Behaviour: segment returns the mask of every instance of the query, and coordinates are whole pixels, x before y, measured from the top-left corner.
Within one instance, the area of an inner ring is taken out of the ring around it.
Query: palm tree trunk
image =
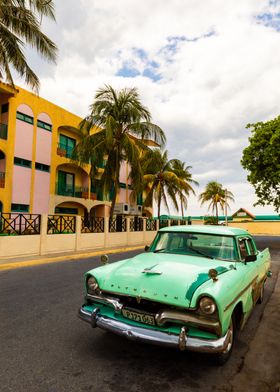
[[[184,220],[184,216],[183,203],[182,198],[181,197],[181,208],[182,216],[182,220]]]
[[[218,224],[218,204],[216,201],[215,205],[216,209],[216,224]]]
[[[161,192],[159,192],[158,199],[158,219],[160,219],[160,213],[161,199]]]
[[[119,185],[120,169],[120,160],[118,159],[116,159],[117,164],[116,164],[114,180],[114,190],[111,204],[110,213],[110,218],[112,218],[114,213],[115,203],[116,205],[116,200],[119,189]]]
[[[110,218],[112,218],[114,213],[115,203],[116,205],[117,190],[116,181],[114,184],[114,191],[112,200],[111,204],[110,213]]]

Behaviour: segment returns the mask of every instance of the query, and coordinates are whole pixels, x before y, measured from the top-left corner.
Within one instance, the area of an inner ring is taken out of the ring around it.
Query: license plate
[[[155,325],[155,320],[154,316],[148,314],[132,311],[127,309],[123,309],[122,312],[123,316],[134,321],[151,325]]]

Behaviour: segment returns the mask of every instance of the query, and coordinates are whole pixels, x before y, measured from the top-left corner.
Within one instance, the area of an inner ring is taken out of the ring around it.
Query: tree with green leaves
[[[37,92],[39,88],[39,78],[29,66],[24,53],[24,49],[28,46],[35,48],[39,55],[51,62],[55,62],[57,50],[56,46],[53,41],[44,34],[41,29],[42,18],[45,17],[55,20],[53,0],[0,0],[0,78],[6,80],[14,86],[11,68],[15,70],[20,76],[24,78],[25,82],[29,85]]]
[[[178,212],[179,209],[178,198],[181,204],[181,207],[187,205],[187,198],[190,193],[195,193],[190,183],[195,183],[189,171],[190,167],[188,167],[181,161],[174,159],[168,160],[168,155],[167,151],[153,150],[155,151],[149,151],[142,157],[142,168],[143,174],[142,187],[145,194],[145,200],[144,205],[151,206],[154,199],[157,205],[157,214],[160,218],[161,205],[164,204],[169,212],[169,202],[171,201]]]
[[[215,213],[216,217],[216,221],[218,225],[218,211],[219,205],[222,210],[222,212],[224,212],[225,206],[229,207],[229,201],[230,201],[234,202],[234,198],[232,192],[223,188],[223,185],[215,181],[210,181],[206,186],[204,192],[200,193],[199,200],[201,201],[201,205],[208,203],[209,203],[209,205],[208,210],[212,209],[213,213]]]
[[[181,161],[182,160],[174,159],[172,167],[174,172],[178,178],[179,182],[179,186],[178,195],[181,209],[182,219],[184,219],[184,209],[186,209],[188,204],[188,198],[191,194],[195,195],[195,192],[192,186],[193,185],[199,186],[198,182],[193,179],[190,170],[192,168],[191,166],[187,166],[185,162]]]
[[[100,179],[100,187],[106,196],[113,190],[112,202],[111,207],[110,216],[113,216],[116,199],[120,186],[120,172],[121,164],[126,161],[131,166],[131,172],[132,186],[141,182],[142,170],[140,160],[142,152],[149,149],[147,146],[147,140],[152,141],[158,145],[164,145],[166,140],[163,130],[158,126],[151,122],[151,115],[149,111],[141,102],[137,89],[133,88],[123,89],[118,91],[107,85],[97,91],[94,101],[90,107],[90,114],[81,122],[80,127],[84,136],[74,150],[73,159],[75,159],[81,164],[90,162],[91,166],[91,177],[94,181],[99,171],[99,168],[106,157],[105,167]]]
[[[280,115],[276,118],[266,122],[260,122],[253,124],[248,124],[247,128],[251,129],[252,135],[249,139],[249,146],[244,149],[241,164],[248,172],[247,180],[254,186],[257,198],[255,205],[273,205],[278,214],[280,210]]]

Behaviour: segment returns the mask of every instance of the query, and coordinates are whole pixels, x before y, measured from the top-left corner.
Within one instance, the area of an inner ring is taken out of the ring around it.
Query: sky
[[[191,172],[200,185],[195,188],[196,195],[200,195],[208,181],[218,181],[235,195],[235,203],[231,203],[230,214],[243,207],[256,214],[274,213],[272,206],[252,207],[256,199],[253,189],[246,180],[247,174],[241,166],[242,151],[248,144],[249,131],[246,124],[272,119],[280,114],[280,0],[168,0],[102,0],[56,0],[56,22],[44,22],[43,29],[59,46],[58,60],[56,65],[41,61],[33,51],[28,50],[27,54],[31,64],[41,80],[40,95],[45,98],[83,117],[88,113],[88,107],[93,101],[96,90],[109,83],[115,88],[138,87],[142,102],[151,110],[152,120],[166,132],[169,158],[179,158],[192,167]],[[207,206],[200,207],[197,196],[190,198],[187,215],[207,215]],[[16,83],[24,87],[23,82],[16,79]],[[170,213],[177,213],[171,206]]]

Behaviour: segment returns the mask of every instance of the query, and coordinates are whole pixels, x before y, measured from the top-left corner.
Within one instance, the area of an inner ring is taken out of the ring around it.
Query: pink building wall
[[[42,163],[48,165],[52,164],[51,163],[51,158],[52,136],[52,132],[45,130],[41,128],[37,127],[36,148],[36,162]],[[40,120],[52,125],[52,123],[50,118],[46,113],[42,113],[38,116],[38,120]]]
[[[33,135],[34,125],[27,123],[17,119],[16,122],[16,134],[15,145],[14,156],[26,159],[32,161],[32,155]],[[32,110],[26,104],[21,104],[16,110],[20,112],[28,115],[34,117]]]
[[[50,173],[37,170],[35,171],[34,190],[34,196],[33,213],[37,214],[48,213],[49,209],[49,203],[50,181]]]
[[[121,165],[120,172],[120,182],[125,183],[126,183],[127,178],[126,169],[126,164],[124,161]]]
[[[13,174],[13,180],[12,199],[12,203],[21,204],[25,204],[29,205],[30,203],[30,197],[31,175],[31,169],[15,165],[14,167]]]
[[[126,189],[122,189],[122,187],[119,191],[119,203],[125,203],[126,201]]]

